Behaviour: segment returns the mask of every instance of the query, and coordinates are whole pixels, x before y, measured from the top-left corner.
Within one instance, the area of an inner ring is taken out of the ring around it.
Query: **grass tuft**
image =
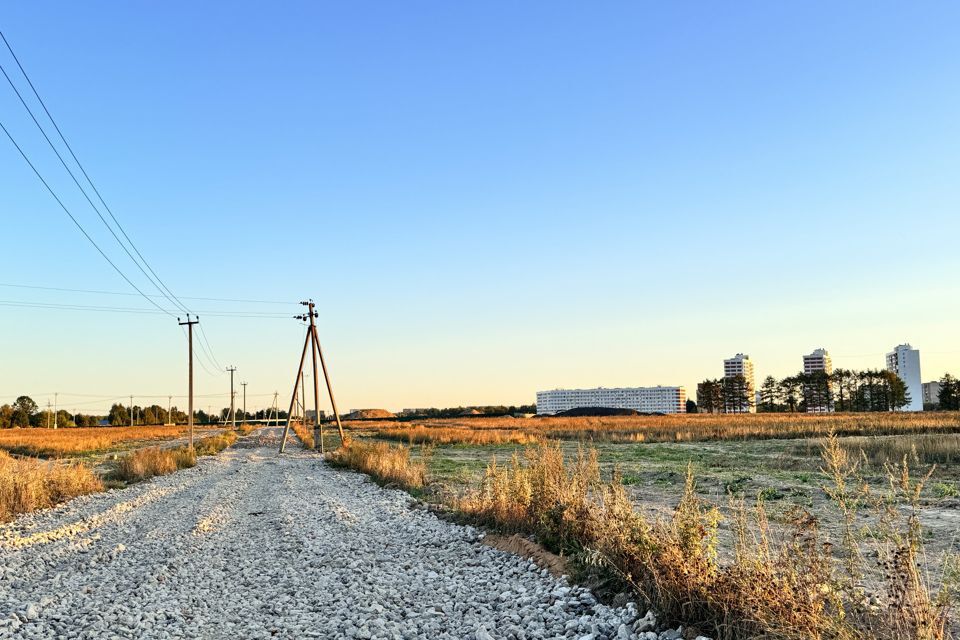
[[[401,445],[393,446],[383,442],[369,444],[358,441],[352,441],[326,455],[327,461],[334,466],[351,468],[369,474],[380,483],[393,485],[407,489],[419,489],[425,487],[427,475],[425,456],[416,461],[412,460],[410,449]]]
[[[0,522],[6,522],[23,513],[50,507],[74,497],[103,490],[103,484],[97,475],[87,466],[79,463],[73,464],[63,464],[32,459],[16,459],[0,450]]]

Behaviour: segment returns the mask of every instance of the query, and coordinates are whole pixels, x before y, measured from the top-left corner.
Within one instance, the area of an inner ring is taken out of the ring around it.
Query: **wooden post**
[[[344,445],[345,437],[338,410],[336,405],[331,383],[327,370],[320,345],[317,335],[316,325],[314,324],[312,328],[314,336],[314,343],[319,357],[331,403],[339,434],[341,446]]]
[[[305,359],[307,353],[307,349],[310,344],[312,336],[309,331],[306,336],[295,382],[285,427],[284,429],[279,452],[282,453],[284,452],[291,421],[292,413],[298,393],[298,387],[301,381]]]

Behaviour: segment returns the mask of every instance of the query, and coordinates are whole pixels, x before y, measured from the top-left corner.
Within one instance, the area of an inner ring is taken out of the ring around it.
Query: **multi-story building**
[[[803,356],[803,369],[805,374],[811,374],[817,372],[823,372],[830,374],[833,372],[832,361],[828,352],[822,348],[818,348],[810,354]]]
[[[940,385],[939,381],[932,381],[922,384],[922,397],[924,406],[932,405],[936,406],[939,405],[939,401]]]
[[[834,411],[833,398],[833,387],[828,377],[820,376],[816,384],[806,384],[804,388],[804,397],[806,401],[806,412],[819,413]],[[818,348],[810,354],[803,356],[803,371],[808,377],[817,374],[824,374],[828,376],[833,373],[832,361],[828,352],[823,348]]]
[[[724,360],[724,379],[731,380],[742,376],[745,387],[742,392],[735,395],[729,393],[725,394],[724,404],[725,413],[754,413],[756,409],[756,402],[755,398],[756,392],[754,370],[754,365],[747,354],[738,353],[735,357]]]
[[[904,382],[911,401],[902,409],[906,411],[923,411],[923,391],[921,379],[919,350],[913,349],[910,344],[900,344],[894,350],[886,355],[886,368],[897,375]]]
[[[537,392],[537,413],[541,415],[551,415],[574,408],[593,407],[625,409],[631,409],[644,413],[686,413],[686,393],[684,387],[668,386],[651,387],[574,389],[559,389]]]

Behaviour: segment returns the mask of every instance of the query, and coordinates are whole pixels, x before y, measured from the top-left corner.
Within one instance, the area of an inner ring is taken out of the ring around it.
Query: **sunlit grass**
[[[64,457],[113,449],[124,443],[133,441],[170,440],[182,435],[185,431],[184,426],[146,426],[142,427],[103,427],[50,429],[38,428],[0,430],[0,449],[19,454],[42,457]]]

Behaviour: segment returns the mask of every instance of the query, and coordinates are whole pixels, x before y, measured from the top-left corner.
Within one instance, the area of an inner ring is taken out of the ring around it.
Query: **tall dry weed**
[[[0,451],[0,522],[6,522],[23,513],[50,507],[77,496],[99,491],[103,489],[103,484],[97,475],[88,467],[80,463],[65,464],[28,459],[16,459],[5,453]]]

